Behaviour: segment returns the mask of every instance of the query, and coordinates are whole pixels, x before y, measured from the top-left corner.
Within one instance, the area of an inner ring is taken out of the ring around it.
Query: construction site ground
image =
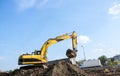
[[[120,76],[120,67],[118,66],[106,67],[102,67],[86,68],[80,69],[79,67],[71,64],[71,63],[61,60],[62,61],[60,61],[57,63],[53,65],[50,65],[48,68],[44,69],[42,68],[44,67],[35,67],[23,69],[17,69],[10,73],[1,72],[0,75],[1,76]]]

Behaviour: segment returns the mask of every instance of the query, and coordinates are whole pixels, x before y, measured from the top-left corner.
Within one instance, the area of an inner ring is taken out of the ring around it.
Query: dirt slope
[[[46,76],[86,76],[89,75],[82,70],[76,66],[73,65],[64,61],[59,61],[61,62],[57,62],[59,63],[55,65],[46,73]]]
[[[8,73],[2,74],[0,76],[96,76],[98,75],[88,74],[86,73],[78,67],[71,64],[71,63],[64,61],[59,61],[59,62],[53,65],[52,65],[48,67],[50,68],[44,69],[41,67],[35,67],[24,69],[20,69],[16,70],[9,74]]]
[[[109,66],[105,67],[99,67],[91,68],[81,69],[78,67],[73,65],[68,62],[62,60],[57,63],[53,65],[49,66],[49,68],[45,69],[44,69],[41,67],[35,67],[23,69],[19,69],[14,71],[11,73],[2,73],[1,71],[0,76],[120,76],[120,66],[116,66],[110,67]]]

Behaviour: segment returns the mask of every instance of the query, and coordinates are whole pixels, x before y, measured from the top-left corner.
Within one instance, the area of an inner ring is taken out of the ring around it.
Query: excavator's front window
[[[31,53],[34,55],[40,55],[41,51],[39,50],[35,50],[35,51]]]
[[[42,51],[37,51],[38,56],[41,52]]]

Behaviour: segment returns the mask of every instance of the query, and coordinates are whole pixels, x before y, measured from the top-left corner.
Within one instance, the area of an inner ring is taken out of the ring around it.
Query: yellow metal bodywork
[[[71,37],[72,41],[73,50],[76,50],[77,42],[77,34],[74,30],[72,34],[67,34],[69,33],[61,35],[54,38],[51,38],[46,41],[43,45],[40,51],[39,52],[38,54],[36,51],[32,54],[24,54],[19,57],[19,59],[18,64],[21,65],[29,65],[30,64],[35,65],[45,63],[48,61],[47,58],[47,53],[48,47],[49,47],[54,44],[61,41],[68,39],[70,39]]]

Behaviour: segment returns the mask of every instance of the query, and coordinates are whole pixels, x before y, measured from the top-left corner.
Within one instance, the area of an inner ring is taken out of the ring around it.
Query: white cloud
[[[108,9],[108,14],[110,14],[111,15],[113,20],[119,19],[120,17],[120,3],[113,2],[115,3],[113,3],[114,5]]]
[[[82,35],[78,37],[78,43],[80,43],[84,44],[89,42],[90,40],[88,36]]]
[[[18,9],[21,11],[34,7],[37,1],[38,0],[16,0],[17,6],[18,4]]]
[[[115,5],[109,8],[108,13],[112,15],[116,15],[120,14],[120,4],[115,4]]]
[[[37,9],[43,8],[47,8],[45,7],[50,8],[56,8],[61,6],[64,0],[15,0],[16,3],[18,8],[16,8],[20,11],[22,11],[33,8],[39,8]]]

